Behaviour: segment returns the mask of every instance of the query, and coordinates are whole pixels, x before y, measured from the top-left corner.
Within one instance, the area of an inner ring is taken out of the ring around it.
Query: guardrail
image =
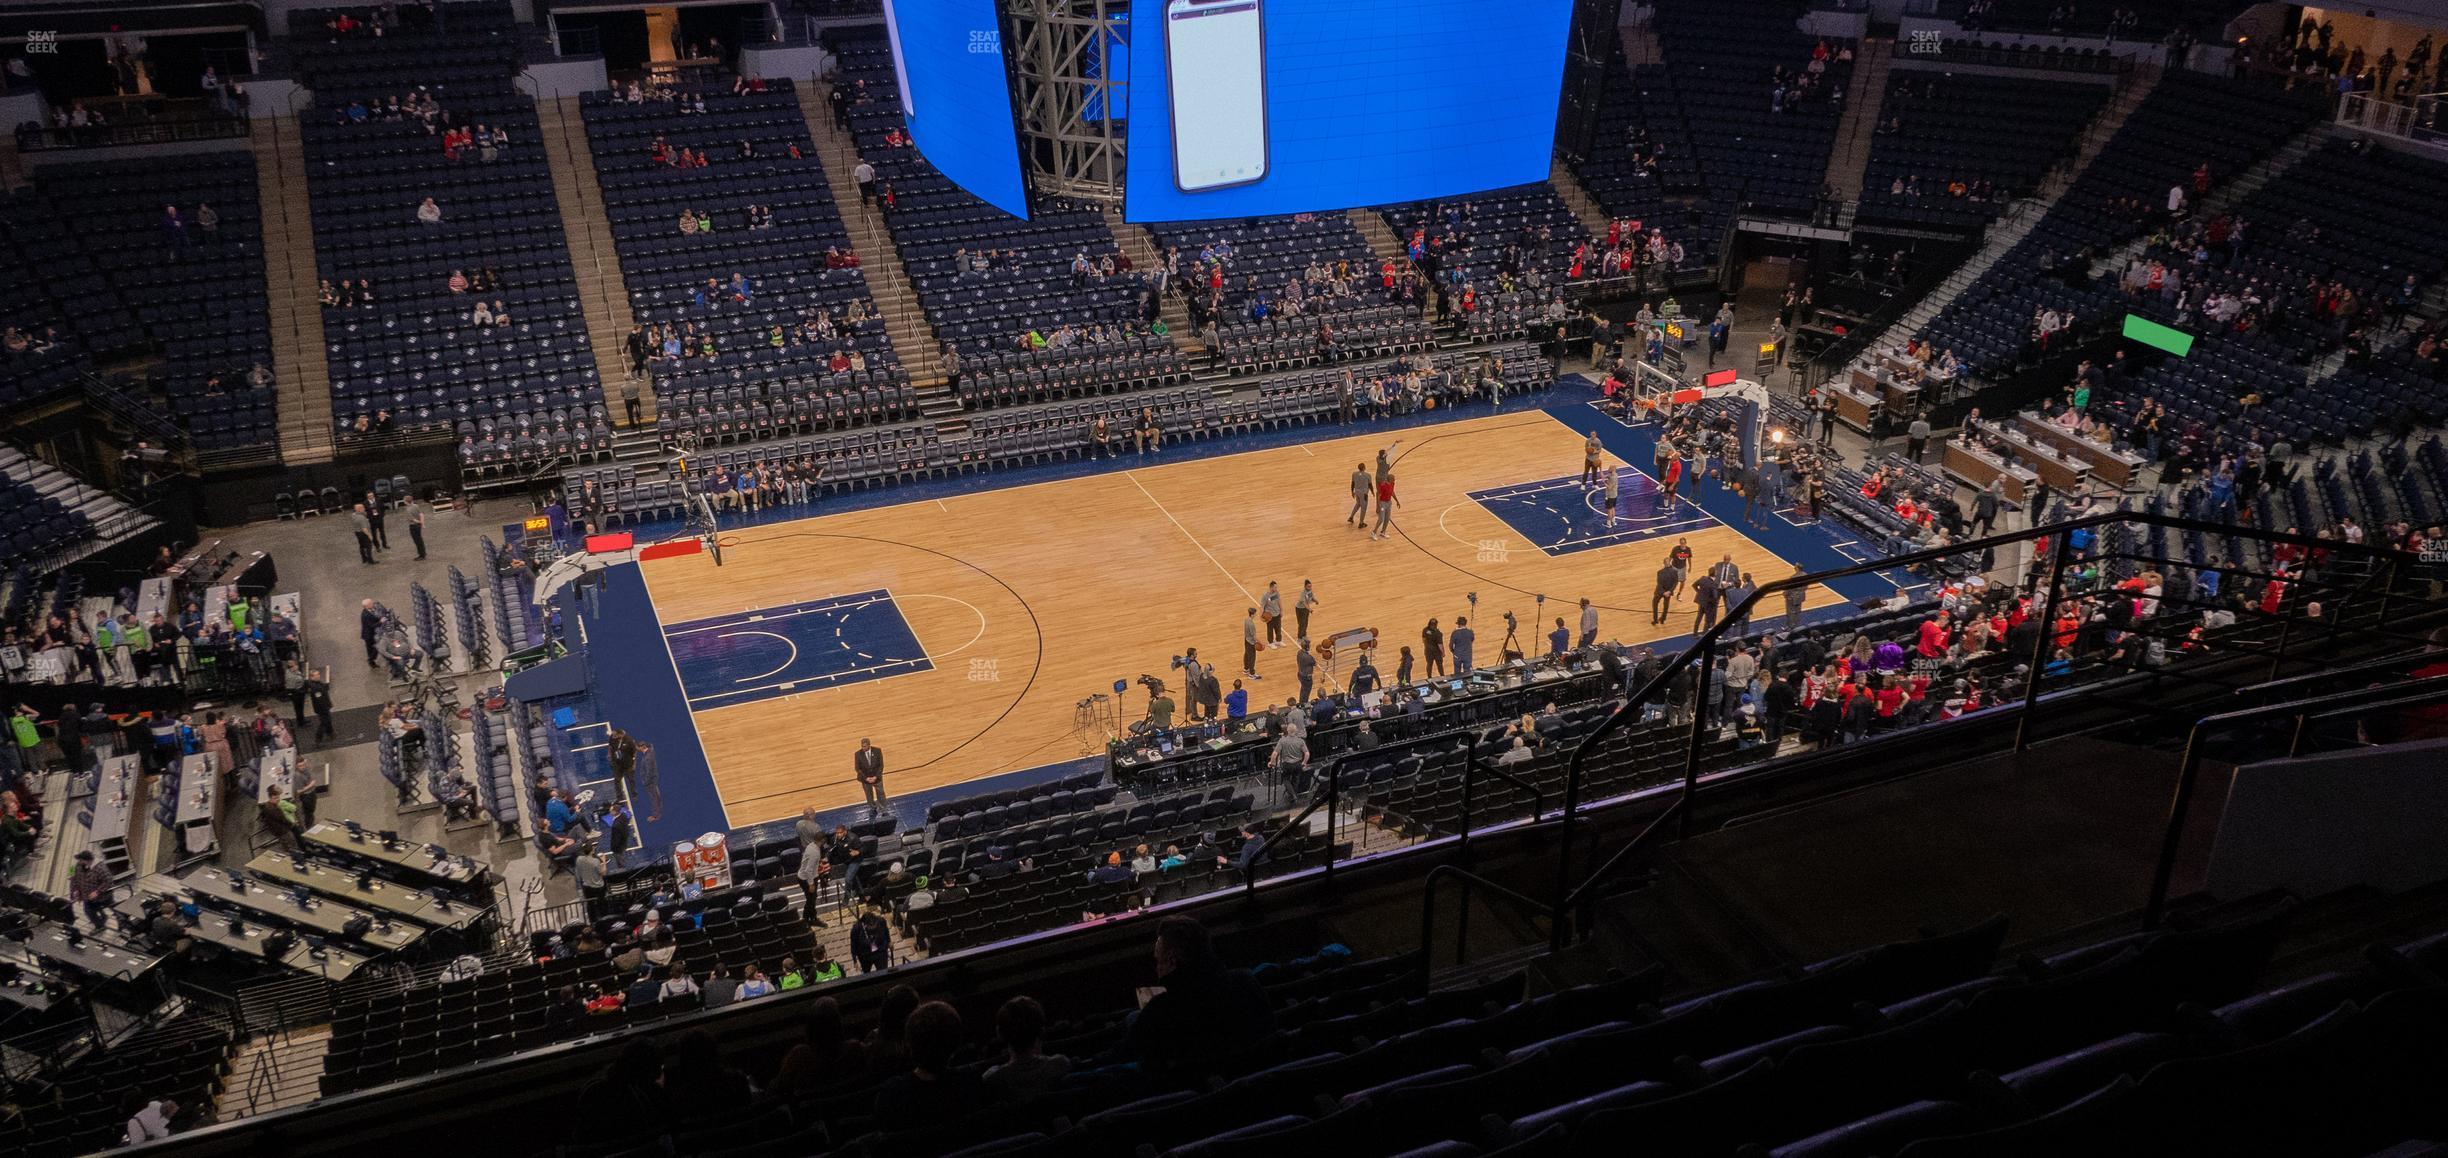
[[[2415,558],[2402,552],[2147,513],[2113,512],[1764,584],[1627,695],[1607,718],[1580,738],[1568,766],[1559,822],[1568,834],[1581,811],[1590,758],[1608,736],[1656,708],[1690,714],[1679,785],[1645,827],[1586,873],[1577,875],[1572,840],[1559,840],[1553,892],[1542,902],[1457,867],[1437,877],[1484,889],[1547,924],[1551,950],[1562,950],[1584,922],[1575,920],[1622,870],[1669,833],[1687,837],[1702,784],[1701,753],[1719,723],[1725,701],[1714,660],[1723,647],[1744,643],[1757,610],[1784,602],[1785,593],[1852,577],[1911,568],[1942,569],[2030,546],[2038,554],[2022,571],[2029,616],[2043,624],[2026,653],[2001,659],[2019,663],[2020,682],[2009,699],[1951,721],[1893,734],[1914,736],[1962,724],[2013,725],[2005,746],[2018,752],[2035,740],[2042,709],[2085,704],[2093,691],[2194,679],[2180,660],[2188,650],[2223,663],[2269,659],[2268,679],[2281,679],[2287,660],[2335,654],[2351,630],[2358,639],[2419,643],[2400,629],[2404,603],[2417,592],[2399,589]],[[2185,554],[2147,554],[2144,548],[2170,534],[2211,536],[2263,549],[2219,564],[2231,592],[2272,580],[2284,585],[2278,610],[2244,617],[2214,636],[2181,625],[2200,604],[2161,589],[2157,618],[2136,621],[2113,652],[2078,656],[2061,639],[2060,604],[2079,607],[2121,578],[2180,564]],[[2282,546],[2334,554],[2324,571],[2260,572],[2255,557]],[[1434,950],[1434,888],[1423,900],[1421,951],[1425,960]],[[1669,704],[1668,690],[1688,675],[1693,689],[1688,702]],[[1773,744],[1761,764],[1712,774],[1710,779],[1739,777],[1775,761]],[[2212,695],[2230,690],[2213,677],[2201,682]]]

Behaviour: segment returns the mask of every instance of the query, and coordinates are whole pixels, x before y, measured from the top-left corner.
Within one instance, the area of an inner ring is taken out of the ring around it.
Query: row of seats
[[[12,447],[0,446],[0,571],[70,554],[99,545],[106,537],[119,537],[135,529],[137,514],[125,502]]]
[[[855,346],[870,369],[906,386],[895,351],[880,322],[842,328],[832,340],[801,340],[797,330],[816,311],[844,322],[852,302],[871,312],[874,303],[862,269],[828,266],[827,255],[853,249],[789,79],[770,79],[763,91],[731,93],[730,77],[701,77],[705,112],[681,113],[673,102],[628,103],[589,93],[581,102],[589,145],[637,322],[690,329],[696,340],[713,342],[717,355],[656,360],[652,370],[659,402],[684,392],[756,382],[765,389],[823,386],[832,354]],[[653,159],[656,146],[706,154],[707,168],[677,168]],[[693,212],[713,221],[712,232],[683,232],[675,225],[681,214]],[[758,228],[748,225],[752,207],[770,215]],[[787,337],[778,349],[769,339],[778,327]],[[745,296],[733,291],[735,276],[744,279]]]
[[[2050,166],[2073,155],[2078,134],[2097,114],[2110,90],[2101,84],[1912,70],[1891,73],[1864,175],[1858,221],[1926,227],[1977,228],[1998,215],[2014,198],[2032,193]],[[1988,188],[1979,201],[1971,196],[1979,184]],[[1949,191],[1957,182],[1967,187],[1963,195]]]
[[[273,370],[255,161],[245,150],[183,155],[174,166],[146,159],[36,168],[34,193],[52,206],[51,244],[82,248],[115,301],[107,311],[73,313],[81,324],[112,318],[112,331],[87,336],[92,349],[158,348],[164,361],[148,375],[153,392],[165,400],[170,413],[204,449],[271,447],[276,439],[275,393],[249,385],[249,372],[257,365]],[[218,216],[217,228],[207,231],[194,222],[205,204]],[[186,226],[174,233],[165,226],[165,206],[175,206]],[[71,275],[47,258],[38,266],[47,281]]]
[[[655,1142],[659,1153],[749,1158],[886,1152],[1199,1158],[1349,1152],[1448,1156],[1621,1154],[1628,1138],[1662,1153],[1839,1156],[2151,1152],[2370,1153],[2448,1127],[2435,1096],[2443,1054],[2423,1044],[2448,1026],[2448,935],[2372,947],[2368,964],[2270,987],[2261,977],[2296,905],[2278,896],[2246,899],[2180,919],[2171,928],[2000,962],[2004,918],[1921,940],[1894,943],[1667,1000],[1662,968],[1528,997],[1518,975],[1468,989],[1422,993],[1417,957],[1376,958],[1293,971],[1257,970],[1272,1026],[1180,1077],[1132,1067],[1126,1009],[1060,1018],[1047,1028],[1045,1051],[1073,1058],[1073,1077],[1036,1096],[914,1124],[877,1115],[880,1075],[838,1074],[818,1098],[674,1119]],[[953,1068],[973,1076],[994,1058],[974,1044],[955,1053]],[[762,1074],[757,1057],[729,1059]]]
[[[40,1067],[10,1074],[11,1112],[0,1116],[0,1148],[31,1158],[63,1158],[102,1151],[121,1144],[128,1116],[124,1106],[128,1094],[174,1102],[181,1108],[180,1125],[210,1120],[215,1099],[229,1073],[230,1034],[191,1016],[176,1018],[122,1046],[91,1050],[54,1072]]]
[[[438,27],[328,38],[317,33],[340,9],[302,9],[291,12],[296,69],[319,103],[301,122],[319,275],[335,286],[344,280],[372,282],[373,303],[324,308],[335,424],[345,438],[362,418],[410,430],[453,427],[462,419],[589,409],[603,400],[533,100],[515,86],[517,23],[508,3],[457,3]],[[429,86],[455,125],[506,129],[510,142],[496,161],[446,160],[438,138],[417,121],[348,123],[337,114],[351,101],[377,99]],[[486,293],[506,306],[512,323],[480,328],[471,319],[476,297],[447,288],[454,270],[473,277],[485,269],[499,276],[501,286]],[[419,205],[430,196],[443,213],[439,224],[420,223]],[[588,455],[609,455],[609,446],[590,432]]]

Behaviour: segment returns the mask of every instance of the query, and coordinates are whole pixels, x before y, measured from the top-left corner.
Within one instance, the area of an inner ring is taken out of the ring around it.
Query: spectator
[[[1071,1060],[1063,1055],[1045,1055],[1040,1048],[1046,1020],[1043,1008],[1034,998],[1018,995],[1004,1002],[995,1015],[996,1033],[1007,1053],[1006,1060],[987,1069],[982,1077],[986,1094],[998,1101],[1010,1102],[1023,1100],[1056,1088],[1071,1071]]]
[[[74,858],[76,866],[69,879],[69,899],[81,908],[97,934],[106,930],[115,883],[109,871],[98,864],[93,852],[86,850],[77,853]]]
[[[716,1037],[705,1029],[693,1029],[679,1036],[663,1069],[663,1092],[673,1111],[694,1116],[711,1116],[746,1110],[753,1100],[754,1088],[744,1073],[726,1064]],[[640,1122],[651,1119],[627,1119]]]
[[[887,1079],[877,1091],[874,1105],[877,1123],[886,1130],[906,1129],[957,1119],[974,1111],[986,1092],[974,1070],[953,1067],[952,1061],[962,1042],[963,1027],[958,1012],[948,1003],[936,1001],[919,1005],[909,1018],[906,1029],[911,1065],[908,1071]]]
[[[1126,1049],[1146,1070],[1189,1079],[1273,1031],[1273,1018],[1266,996],[1247,969],[1226,969],[1216,957],[1206,929],[1191,917],[1167,917],[1157,928],[1153,964],[1158,982],[1129,1024]]]
[[[718,966],[701,986],[701,998],[705,1008],[710,1009],[732,1004],[738,997],[742,983],[731,967]]]
[[[659,1003],[668,1003],[676,1000],[693,1003],[701,994],[700,986],[684,968],[676,964],[657,969],[661,982],[658,998]]]
[[[427,225],[439,225],[443,219],[443,213],[433,197],[425,197],[417,208],[415,216],[419,223]]]
[[[176,1103],[162,1099],[144,1099],[142,1095],[130,1090],[123,1099],[123,1107],[128,1113],[124,1134],[125,1144],[132,1146],[165,1139],[171,1136],[171,1123],[178,1111]]]
[[[573,1110],[574,1120],[591,1123],[637,1123],[662,1121],[671,1103],[659,1078],[663,1060],[658,1045],[650,1038],[632,1037],[617,1058],[583,1088]]]
[[[863,974],[891,967],[892,962],[892,950],[889,925],[880,911],[871,907],[863,912],[851,929],[851,947],[853,959]]]
[[[905,1032],[908,1020],[920,1002],[916,990],[909,985],[897,985],[887,992],[878,1010],[876,1026],[863,1044],[867,1075],[877,1079],[888,1078],[906,1071],[913,1063]]]
[[[774,986],[764,975],[758,966],[752,964],[745,967],[744,974],[737,991],[737,1000],[744,1001],[772,994],[776,991]]]
[[[838,1004],[831,996],[816,999],[803,1023],[803,1041],[791,1047],[782,1060],[769,1090],[783,1099],[797,1101],[821,1095],[855,1080],[864,1068],[864,1044],[846,1039]]]

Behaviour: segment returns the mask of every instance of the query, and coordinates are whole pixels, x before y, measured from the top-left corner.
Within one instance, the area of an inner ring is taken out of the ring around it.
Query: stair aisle
[[[334,456],[334,428],[330,379],[302,142],[295,116],[261,117],[253,120],[249,146],[257,163],[270,332],[277,397],[278,436],[282,461],[292,465],[330,462]]]
[[[1593,238],[1604,238],[1610,221],[1595,199],[1582,185],[1577,177],[1560,156],[1551,160],[1551,170],[1549,181],[1561,200]]]
[[[1874,140],[1874,130],[1881,118],[1883,99],[1894,56],[1894,41],[1890,38],[1864,38],[1852,75],[1843,115],[1837,130],[1836,147],[1831,153],[1825,181],[1834,190],[1838,202],[1853,202],[1859,199]]]
[[[879,212],[860,201],[852,174],[857,162],[854,143],[848,133],[836,129],[816,84],[796,85],[797,98],[824,168],[837,209],[851,237],[876,306],[883,317],[895,353],[908,373],[924,414],[931,416],[958,411],[942,368],[941,345],[925,315],[897,248]]]
[[[1393,261],[1399,264],[1407,261],[1407,251],[1399,234],[1388,222],[1381,212],[1372,208],[1363,207],[1349,210],[1348,215],[1355,227],[1369,245],[1373,254],[1380,262]]]
[[[274,1036],[251,1036],[232,1051],[229,1073],[222,1083],[215,1109],[215,1121],[224,1122],[314,1102],[321,1096],[320,1081],[331,1034],[329,1027],[321,1026]]]
[[[538,120],[589,335],[589,344],[606,396],[606,410],[616,425],[626,425],[625,407],[621,405],[622,384],[628,380],[627,335],[635,323],[576,96],[565,96],[537,101]],[[640,396],[642,421],[652,422],[656,406],[651,380],[641,385]]]
[[[1152,270],[1162,265],[1163,255],[1146,226],[1125,222],[1119,207],[1108,205],[1101,210],[1106,224],[1122,250],[1139,270]],[[1194,334],[1185,300],[1177,293],[1168,292],[1160,305],[1161,315],[1169,330],[1174,345],[1188,354],[1201,350]]]

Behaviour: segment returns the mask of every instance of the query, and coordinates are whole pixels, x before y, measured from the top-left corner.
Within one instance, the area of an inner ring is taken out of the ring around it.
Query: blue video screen
[[[1275,215],[1451,196],[1545,180],[1549,172],[1573,0],[1405,0],[1132,0],[1125,218],[1134,221],[1170,221]]]
[[[884,13],[905,119],[914,145],[936,169],[977,197],[1017,217],[1028,217],[1027,194],[994,0],[885,0]]]

